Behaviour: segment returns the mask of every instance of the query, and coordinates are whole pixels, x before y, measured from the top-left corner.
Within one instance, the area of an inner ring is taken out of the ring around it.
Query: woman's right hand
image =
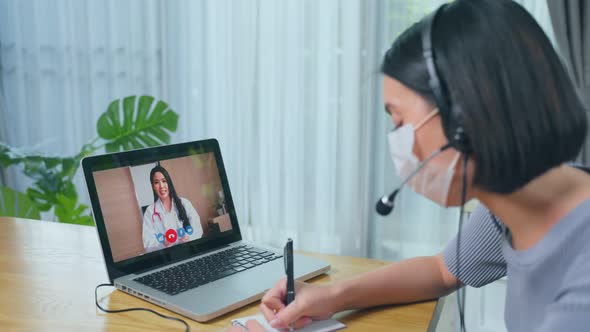
[[[287,306],[285,306],[286,292],[286,278],[281,278],[263,297],[260,306],[262,312],[273,328],[283,329],[291,326],[295,328],[300,328],[309,324],[314,320],[322,320],[330,318],[336,311],[334,286],[330,285],[314,285],[297,281],[295,283],[295,300]]]

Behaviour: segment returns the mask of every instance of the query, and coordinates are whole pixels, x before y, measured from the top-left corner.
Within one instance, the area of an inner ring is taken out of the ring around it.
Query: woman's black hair
[[[179,219],[182,221],[184,229],[185,228],[191,225],[190,224],[186,210],[179,197],[176,192],[173,182],[167,170],[161,166],[157,164],[150,172],[150,184],[152,184],[152,189],[154,197],[154,202],[156,202],[159,197],[153,188],[153,178],[155,173],[158,172],[162,173],[168,185],[168,189],[171,197],[177,209]]]
[[[452,105],[454,120],[461,123],[470,141],[475,164],[474,185],[491,192],[511,193],[550,169],[575,158],[583,145],[587,132],[587,121],[584,107],[564,66],[547,37],[531,15],[518,4],[510,0],[455,0],[439,12],[434,23],[432,37],[435,61],[446,95]],[[422,52],[421,38],[422,22],[418,22],[404,32],[393,44],[384,57],[381,69],[384,74],[397,80],[436,105],[428,83],[429,78]],[[451,114],[441,114],[442,126],[448,126]]]

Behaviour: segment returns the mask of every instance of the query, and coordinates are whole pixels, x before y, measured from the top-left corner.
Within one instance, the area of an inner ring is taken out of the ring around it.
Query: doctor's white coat
[[[163,240],[166,232],[172,229],[178,234],[178,239],[172,245],[182,243],[181,238],[182,233],[185,233],[189,240],[200,239],[203,233],[199,215],[189,200],[179,197],[186,211],[189,221],[193,229],[193,234],[188,234],[184,228],[182,222],[178,217],[178,211],[173,199],[172,204],[172,208],[170,212],[166,211],[160,199],[148,206],[145,211],[143,218],[143,228],[142,232],[143,244],[147,252],[166,248]]]

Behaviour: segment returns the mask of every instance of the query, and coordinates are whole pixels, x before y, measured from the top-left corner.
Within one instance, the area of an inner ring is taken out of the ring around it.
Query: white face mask
[[[432,160],[425,165],[408,183],[413,190],[442,206],[448,206],[448,196],[455,169],[460,156],[458,151],[451,163],[446,169],[438,167]],[[438,113],[438,109],[435,109],[423,120],[414,128],[412,124],[406,124],[396,129],[388,134],[388,140],[390,148],[390,152],[398,175],[402,180],[408,177],[417,168],[420,163],[413,150],[415,139],[415,132]]]

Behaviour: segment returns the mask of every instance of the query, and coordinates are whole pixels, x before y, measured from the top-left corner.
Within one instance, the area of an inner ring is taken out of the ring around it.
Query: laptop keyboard
[[[244,245],[223,251],[152,273],[135,279],[134,280],[140,283],[161,291],[170,295],[174,295],[228,276],[283,257],[272,252]]]

